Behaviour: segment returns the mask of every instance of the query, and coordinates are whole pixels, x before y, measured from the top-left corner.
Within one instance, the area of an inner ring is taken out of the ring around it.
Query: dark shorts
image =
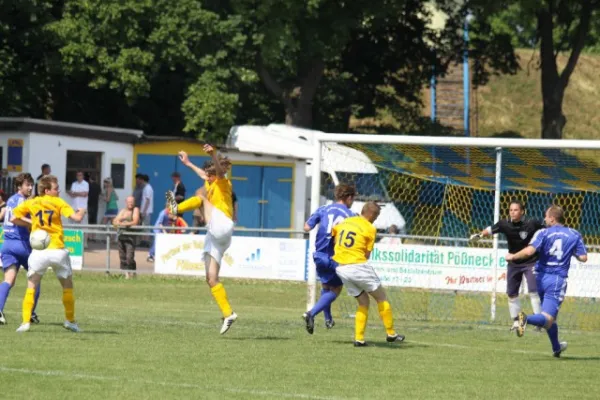
[[[535,263],[531,263],[519,265],[511,263],[509,263],[507,267],[507,288],[506,292],[509,297],[518,297],[522,281],[524,275],[527,283],[529,293],[537,293],[537,285],[535,276],[533,272]]]
[[[6,240],[3,245],[1,251],[1,255],[2,267],[4,271],[10,266],[14,265],[18,268],[22,265],[24,269],[28,270],[28,258],[32,251],[29,242],[18,241],[14,240]]]
[[[87,212],[88,214],[88,224],[97,224],[98,213],[98,209],[96,208],[88,208]]]
[[[337,264],[334,260],[331,259],[330,255],[325,253],[315,252],[313,255],[313,259],[315,263],[316,267],[317,275],[322,283],[334,287],[338,287],[343,286],[343,282],[338,276],[335,271]]]

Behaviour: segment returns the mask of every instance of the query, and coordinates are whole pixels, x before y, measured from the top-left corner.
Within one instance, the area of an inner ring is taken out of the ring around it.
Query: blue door
[[[261,209],[262,181],[263,167],[258,166],[238,165],[233,165],[231,173],[231,179],[233,186],[233,190],[238,198],[238,219],[237,226],[241,228],[261,228]],[[238,232],[237,235],[242,236],[259,236],[259,232]]]
[[[291,203],[292,195],[292,169],[288,167],[267,167],[263,167],[262,204],[263,208],[262,213],[262,227],[268,229],[289,229],[291,225],[291,219],[292,207]],[[262,236],[271,237],[289,237],[289,233],[266,233]]]

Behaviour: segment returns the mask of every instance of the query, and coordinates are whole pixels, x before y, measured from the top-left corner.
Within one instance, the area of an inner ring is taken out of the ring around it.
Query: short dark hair
[[[42,169],[50,168],[50,165],[45,163],[43,165],[42,163],[41,169],[44,170]]]
[[[519,206],[521,211],[525,211],[525,207],[523,203],[521,201],[514,199],[512,199],[509,205],[509,206],[515,204]]]
[[[564,211],[561,206],[555,205],[551,205],[547,210],[548,213],[555,219],[560,223],[563,224],[565,220],[564,215]]]
[[[346,184],[340,184],[335,187],[334,192],[334,197],[336,201],[345,200],[349,197],[354,196],[356,196],[356,190],[354,186]]]
[[[171,176],[172,177],[180,178],[181,176],[179,172],[176,171],[172,173]]]
[[[145,175],[142,175],[142,180],[143,180],[147,183],[148,183],[150,179],[148,175],[147,174],[143,174]]]
[[[144,175],[140,173],[137,173],[135,176],[136,179],[143,179]]]
[[[31,183],[32,185],[34,184],[34,180],[31,174],[27,173],[20,173],[14,180],[13,182],[15,191],[18,191],[19,189],[26,181]]]

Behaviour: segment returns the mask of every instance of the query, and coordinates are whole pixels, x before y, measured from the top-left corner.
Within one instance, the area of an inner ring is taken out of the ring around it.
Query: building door
[[[70,189],[71,185],[76,179],[76,174],[80,169],[85,175],[88,174],[96,180],[96,182],[101,182],[101,166],[103,153],[99,152],[73,151],[68,149],[67,153],[66,172],[66,180],[64,188],[65,191]]]

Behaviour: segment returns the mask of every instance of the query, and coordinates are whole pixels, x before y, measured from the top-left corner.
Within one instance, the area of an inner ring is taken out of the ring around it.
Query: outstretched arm
[[[506,255],[506,261],[515,261],[522,260],[528,258],[532,256],[536,253],[536,249],[534,246],[530,245],[520,251],[514,254],[510,254],[510,253]]]
[[[222,167],[219,160],[218,155],[218,153],[214,147],[208,144],[205,144],[203,148],[206,153],[210,155],[211,155],[215,168],[217,177],[219,178],[223,178],[225,176],[225,172]]]
[[[186,152],[181,150],[178,154],[180,161],[187,167],[193,170],[201,179],[206,180],[207,180],[207,175],[205,171],[201,168],[198,167],[191,162]]]

